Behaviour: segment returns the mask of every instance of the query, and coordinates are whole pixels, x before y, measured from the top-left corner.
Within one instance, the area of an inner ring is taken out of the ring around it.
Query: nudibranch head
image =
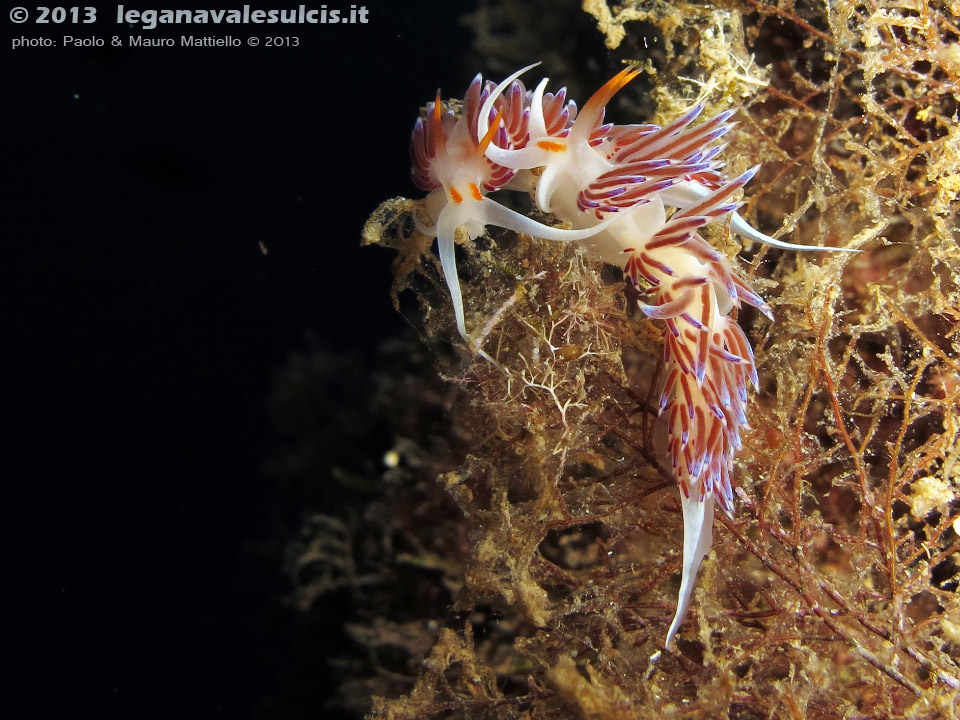
[[[619,73],[594,94],[579,113],[574,102],[566,102],[566,89],[562,88],[555,96],[545,92],[548,79],[544,78],[524,100],[529,119],[527,136],[522,143],[517,143],[511,148],[493,143],[486,154],[496,162],[517,172],[543,168],[536,186],[535,202],[542,212],[555,212],[553,197],[556,192],[580,186],[611,166],[595,148],[612,126],[602,124],[605,106],[617,91],[633,79],[638,71],[628,68]],[[495,89],[487,100],[487,106],[497,102],[509,86],[511,102],[519,101],[519,93],[514,90],[518,83],[517,77],[532,65],[509,77]],[[560,200],[559,212],[563,213],[570,203],[568,191]],[[478,131],[483,130],[487,118],[481,109]]]
[[[489,93],[489,88],[482,90],[482,79],[479,74],[470,85],[463,102],[459,119],[450,106],[444,107],[439,90],[434,101],[428,105],[423,117],[416,119],[411,141],[412,176],[415,184],[423,190],[432,191],[442,187],[450,197],[479,194],[481,188],[488,192],[498,189],[508,182],[514,173],[510,169],[494,163],[485,154],[486,147],[498,136],[499,142],[507,142],[507,133],[499,121],[503,111],[493,112],[487,123],[491,130],[480,137],[477,132],[477,118],[481,104]],[[477,191],[471,190],[470,185],[476,185]]]

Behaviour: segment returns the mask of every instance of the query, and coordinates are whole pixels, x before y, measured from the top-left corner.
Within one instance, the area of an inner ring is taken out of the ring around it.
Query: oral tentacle
[[[488,97],[481,107],[478,119],[478,125],[477,134],[481,137],[486,134],[488,119],[491,111],[495,102],[503,93],[506,88],[522,75],[531,69],[540,65],[540,61],[521,68],[500,83]]]

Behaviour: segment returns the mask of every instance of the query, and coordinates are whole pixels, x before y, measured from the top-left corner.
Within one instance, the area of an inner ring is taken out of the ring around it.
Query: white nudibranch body
[[[735,454],[741,446],[740,429],[747,427],[748,384],[759,385],[750,342],[728,312],[746,303],[773,319],[771,308],[736,275],[725,257],[700,236],[699,229],[710,222],[729,222],[731,229],[748,239],[786,249],[843,251],[847,249],[799,246],[776,240],[752,228],[736,211],[740,204],[731,198],[756,174],[757,166],[731,180],[722,174],[721,146],[714,143],[732,127],[730,110],[693,126],[704,107],[697,105],[666,126],[603,124],[604,107],[639,71],[626,68],[601,87],[579,112],[563,88],[556,94],[546,92],[547,78],[529,92],[518,78],[530,65],[495,86],[478,75],[468,89],[458,116],[442,105],[439,94],[414,125],[411,147],[413,181],[429,193],[425,205],[432,224],[420,229],[438,238],[439,254],[460,335],[467,338],[462,297],[454,258],[455,230],[462,227],[473,240],[490,224],[545,239],[580,242],[590,256],[621,268],[643,295],[640,310],[663,325],[664,366],[660,413],[666,416],[671,469],[679,485],[684,524],[681,584],[677,609],[664,640],[669,647],[687,611],[699,565],[711,546],[714,506],[733,513],[732,471]],[[549,227],[504,206],[487,196],[502,189],[531,191],[536,208],[572,224],[572,230]]]

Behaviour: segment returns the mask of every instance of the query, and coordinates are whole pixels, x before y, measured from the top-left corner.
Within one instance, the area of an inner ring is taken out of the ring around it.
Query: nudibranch
[[[519,78],[532,64],[495,85],[477,74],[460,105],[443,104],[439,92],[415,124],[411,141],[412,177],[418,187],[429,192],[424,205],[431,224],[417,221],[422,231],[437,237],[442,270],[452,299],[458,332],[467,339],[463,305],[454,252],[456,229],[461,228],[474,240],[490,224],[548,240],[579,242],[590,257],[619,266],[644,299],[638,304],[647,317],[662,323],[664,378],[659,410],[667,419],[668,453],[680,493],[684,529],[681,584],[676,612],[665,637],[669,648],[686,613],[699,566],[710,548],[715,505],[731,515],[735,507],[731,474],[742,428],[747,428],[748,385],[759,386],[751,343],[729,312],[746,303],[773,320],[771,308],[737,275],[726,258],[698,233],[707,223],[726,222],[735,233],[754,241],[792,250],[848,250],[797,245],[779,241],[752,228],[739,214],[735,195],[755,176],[757,166],[730,180],[722,171],[720,139],[733,127],[731,110],[695,124],[705,108],[699,103],[668,125],[604,123],[605,106],[639,71],[627,67],[604,84],[580,110],[562,88],[555,94],[546,91],[547,78],[529,92]],[[488,196],[503,189],[529,192],[539,212],[551,214],[571,225],[571,229],[552,228],[506,207]]]
[[[461,292],[455,261],[454,241],[456,228],[463,227],[472,239],[477,239],[488,223],[545,239],[570,241],[586,239],[597,232],[596,227],[580,231],[557,229],[539,223],[488,198],[487,194],[503,188],[514,179],[515,173],[505,166],[492,161],[486,154],[503,145],[512,146],[526,138],[526,110],[520,110],[520,118],[516,118],[519,102],[498,112],[493,123],[480,134],[478,119],[481,107],[487,100],[492,88],[484,86],[479,73],[467,90],[458,119],[451,108],[443,110],[440,95],[428,106],[425,117],[417,120],[413,133],[411,147],[413,181],[423,190],[431,191],[426,200],[426,206],[433,222],[431,227],[420,227],[424,232],[437,237],[441,265],[453,302],[458,330],[462,337],[467,338]],[[505,113],[512,122],[501,128],[499,123]],[[619,218],[613,217],[601,225],[605,227]],[[512,136],[506,131],[510,126],[516,129]],[[491,142],[499,135],[500,144]]]

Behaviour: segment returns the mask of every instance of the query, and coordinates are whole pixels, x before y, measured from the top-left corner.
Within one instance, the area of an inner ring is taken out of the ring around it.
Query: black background
[[[13,668],[2,675],[6,717],[260,717],[294,663],[283,628],[270,623],[283,588],[279,570],[254,561],[273,490],[261,469],[274,444],[265,404],[272,376],[309,335],[330,350],[367,356],[401,325],[388,300],[390,252],[358,247],[361,224],[383,198],[417,193],[409,178],[408,143],[413,120],[438,87],[458,95],[472,76],[457,61],[471,37],[455,19],[473,3],[368,1],[369,24],[345,26],[168,26],[148,31],[115,25],[116,6],[99,4],[96,26],[14,25],[6,17],[4,189],[2,278],[4,363],[3,514],[4,655]],[[112,48],[109,36],[176,37],[182,34],[232,36],[298,35],[298,48]],[[59,47],[11,50],[10,39],[21,36],[56,38]],[[105,38],[105,48],[61,47],[63,34]]]

